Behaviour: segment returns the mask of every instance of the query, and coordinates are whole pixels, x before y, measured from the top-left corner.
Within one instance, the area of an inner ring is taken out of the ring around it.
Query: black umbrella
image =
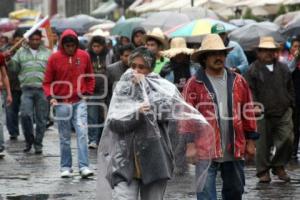
[[[66,29],[72,29],[81,35],[87,32],[89,28],[95,25],[101,24],[105,22],[107,22],[107,20],[96,19],[96,18],[86,15],[81,14],[79,15],[74,16],[67,18],[60,19],[58,18],[53,18],[51,22],[52,26],[56,28],[58,32],[62,32]]]
[[[277,25],[273,23],[269,22],[262,22],[258,23],[255,23],[244,26],[233,31],[229,34],[230,39],[237,42],[241,45],[244,50],[251,50],[255,47],[258,46],[260,37],[265,36],[272,36],[276,42],[284,42],[285,40],[284,36],[280,33],[280,27]]]

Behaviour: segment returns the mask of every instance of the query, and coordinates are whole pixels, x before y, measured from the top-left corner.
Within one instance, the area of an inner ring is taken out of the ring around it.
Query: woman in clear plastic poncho
[[[185,123],[189,123],[195,132],[186,134],[188,138],[197,138],[201,137],[208,142],[208,146],[198,147],[197,158],[196,162],[203,162],[203,172],[202,180],[197,180],[197,190],[199,190],[203,184],[209,163],[213,144],[210,127],[201,114],[191,106],[184,102],[180,94],[174,85],[156,74],[151,72],[155,64],[155,58],[153,54],[142,46],[133,51],[129,59],[130,69],[123,74],[114,91],[98,151],[98,168],[97,199],[110,200],[138,200],[140,195],[141,200],[158,200],[163,199],[168,180],[172,178],[174,162],[173,153],[168,132],[175,129],[170,125]],[[175,119],[176,123],[169,123]]]

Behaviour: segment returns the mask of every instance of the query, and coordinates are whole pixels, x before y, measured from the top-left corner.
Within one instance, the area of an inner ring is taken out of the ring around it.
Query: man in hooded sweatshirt
[[[77,137],[78,157],[79,172],[80,172],[82,179],[93,175],[93,172],[89,168],[87,137],[87,111],[86,96],[93,95],[95,83],[92,64],[89,56],[87,52],[79,49],[79,42],[76,33],[72,30],[69,29],[64,31],[61,38],[60,50],[50,56],[43,84],[43,88],[48,100],[55,110],[56,117],[60,139],[61,167],[61,178],[67,178],[72,176],[72,166],[71,141],[71,130],[72,124],[75,129]]]
[[[133,29],[131,38],[131,42],[134,46],[136,48],[142,46],[144,46],[144,42],[143,38],[146,33],[145,29],[142,27],[137,27]]]

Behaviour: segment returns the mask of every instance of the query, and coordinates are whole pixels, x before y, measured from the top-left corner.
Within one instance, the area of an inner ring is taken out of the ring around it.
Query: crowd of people
[[[242,199],[245,183],[244,160],[255,160],[258,180],[261,184],[271,182],[270,171],[284,182],[289,182],[291,178],[286,171],[286,166],[291,159],[297,160],[299,138],[300,112],[300,37],[292,37],[290,49],[283,49],[269,36],[261,37],[258,46],[253,50],[256,54],[256,60],[250,61],[239,44],[229,39],[227,29],[221,24],[216,24],[211,29],[211,33],[205,36],[198,49],[189,48],[184,38],[178,37],[169,40],[158,27],[147,33],[141,26],[134,29],[131,38],[120,36],[116,45],[112,46],[110,39],[98,35],[91,38],[87,46],[81,43],[76,33],[68,28],[60,36],[53,30],[54,49],[49,49],[43,43],[42,32],[37,30],[13,52],[9,49],[21,39],[23,35],[16,31],[12,38],[1,37],[0,44],[1,94],[0,102],[5,110],[6,126],[11,140],[17,140],[22,131],[25,139],[24,153],[30,153],[34,147],[34,154],[43,154],[43,140],[47,128],[53,124],[53,119],[57,124],[60,144],[60,169],[62,178],[69,178],[73,176],[71,145],[71,133],[75,131],[77,139],[78,168],[82,178],[93,176],[94,172],[89,168],[88,149],[98,149],[99,159],[98,170],[105,168],[104,172],[98,174],[98,187],[102,188],[104,178],[109,186],[110,196],[105,199],[124,200],[130,199],[155,200],[163,199],[168,180],[175,175],[184,176],[190,163],[196,166],[196,178],[203,177],[203,172],[207,175],[202,186],[197,192],[197,200],[217,199],[216,176],[220,170],[222,181],[222,199]],[[5,160],[4,119],[4,111],[0,110],[0,158]],[[186,118],[177,119],[170,110],[174,104],[182,108]],[[203,165],[203,159],[209,164],[207,170]],[[105,198],[99,189],[98,199]],[[163,110],[155,109],[154,106],[163,107]],[[19,117],[22,129],[19,131]]]

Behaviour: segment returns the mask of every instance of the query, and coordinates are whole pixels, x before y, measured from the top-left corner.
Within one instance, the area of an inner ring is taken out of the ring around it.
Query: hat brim
[[[209,52],[224,51],[227,53],[228,53],[234,48],[232,47],[226,47],[228,48],[221,49],[217,49],[199,50],[195,51],[191,56],[191,59],[194,61],[198,61],[199,57],[200,57],[204,54]]]
[[[168,58],[172,58],[180,54],[183,54],[190,55],[194,53],[194,50],[193,49],[185,48],[173,48],[168,50],[162,51],[161,50],[161,55],[163,55],[163,56]]]
[[[163,49],[167,49],[168,46],[166,41],[164,40],[166,39],[163,39],[157,36],[153,35],[144,35],[143,39],[145,44],[146,44],[146,43],[149,39],[153,39],[159,42],[163,47]]]
[[[255,48],[258,49],[266,49],[275,50],[279,49],[279,46],[271,47],[270,47],[259,46]]]

